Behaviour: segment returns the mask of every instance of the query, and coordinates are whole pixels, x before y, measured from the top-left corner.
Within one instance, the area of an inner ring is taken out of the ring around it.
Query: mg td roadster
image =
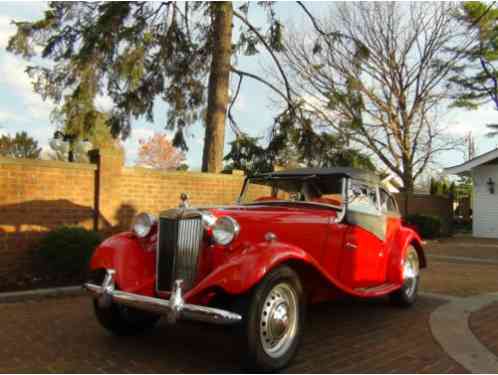
[[[308,304],[329,300],[346,295],[364,298],[387,296],[397,306],[410,306],[415,302],[419,283],[419,269],[426,267],[426,260],[419,235],[403,225],[395,199],[387,192],[374,174],[351,168],[282,170],[246,178],[236,204],[224,207],[190,208],[184,194],[181,207],[161,212],[157,218],[144,212],[136,217],[130,231],[108,238],[96,249],[90,262],[91,278],[84,286],[93,297],[96,316],[101,325],[116,335],[132,335],[153,327],[162,315],[171,323],[184,319],[224,325],[236,325],[246,346],[244,351],[251,368],[269,371],[285,367],[295,355],[303,335],[305,311]]]

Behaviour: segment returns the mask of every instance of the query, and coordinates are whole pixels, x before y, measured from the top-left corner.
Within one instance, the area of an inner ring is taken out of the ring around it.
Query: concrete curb
[[[494,302],[498,301],[498,292],[465,298],[455,299],[439,307],[431,314],[429,323],[433,336],[447,354],[466,369],[472,373],[498,373],[498,358],[484,346],[472,332],[469,326],[469,320],[470,314],[477,311]]]
[[[76,296],[83,295],[84,292],[81,286],[72,286],[68,287],[62,287],[42,289],[29,290],[25,291],[14,292],[0,293],[0,303],[7,303],[22,302],[27,300],[44,298],[53,297],[59,297]]]

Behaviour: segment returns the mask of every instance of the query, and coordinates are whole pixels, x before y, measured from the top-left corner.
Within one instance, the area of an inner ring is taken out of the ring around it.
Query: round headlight
[[[155,222],[155,218],[151,215],[147,213],[141,213],[135,217],[133,221],[132,228],[132,230],[138,237],[143,238],[147,236],[150,232],[152,227]]]
[[[227,216],[222,216],[217,219],[212,228],[212,232],[213,238],[216,243],[220,245],[227,245],[233,241],[237,236],[240,230],[240,227],[236,220],[231,217]]]

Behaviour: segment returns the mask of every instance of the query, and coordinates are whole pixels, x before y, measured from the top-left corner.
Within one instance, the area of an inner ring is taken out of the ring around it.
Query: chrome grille
[[[203,228],[202,221],[200,216],[183,218],[159,218],[159,233],[157,258],[157,289],[161,291],[170,291],[174,280],[179,279],[185,280],[184,281],[182,290],[187,290],[193,287],[196,280],[197,275],[200,251],[202,246]]]

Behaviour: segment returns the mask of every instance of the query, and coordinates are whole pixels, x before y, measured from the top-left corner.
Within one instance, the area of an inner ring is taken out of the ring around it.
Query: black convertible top
[[[348,167],[332,167],[330,168],[305,168],[286,170],[279,171],[261,174],[252,177],[255,178],[294,178],[301,178],[311,176],[323,177],[332,176],[349,177],[353,179],[356,179],[375,184],[380,183],[379,177],[373,173],[365,170]]]

